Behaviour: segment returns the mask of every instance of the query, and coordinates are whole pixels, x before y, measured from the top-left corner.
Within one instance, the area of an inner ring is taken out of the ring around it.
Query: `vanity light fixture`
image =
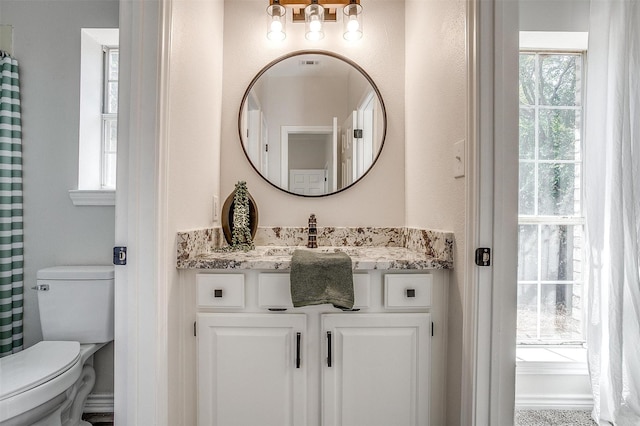
[[[351,0],[350,3],[343,8],[343,25],[344,29],[343,36],[347,41],[353,41],[361,39],[363,34],[362,17],[362,6],[354,0]]]
[[[324,22],[324,8],[318,4],[318,0],[311,0],[311,4],[305,7],[304,11],[305,17],[305,38],[312,41],[316,41],[324,38],[323,24]]]
[[[280,4],[279,0],[273,0],[267,9],[268,21],[267,39],[275,41],[283,41],[286,37],[286,31],[285,27],[286,23],[286,8]]]
[[[342,17],[344,30],[343,37],[350,42],[361,39],[363,34],[362,17],[362,7],[359,0],[269,0],[269,5],[267,9],[268,23],[267,38],[271,40],[283,40],[287,37],[285,30],[287,9],[292,9],[292,23],[305,23],[305,38],[312,41],[319,40],[324,37],[324,22],[337,22],[340,8],[343,12]]]

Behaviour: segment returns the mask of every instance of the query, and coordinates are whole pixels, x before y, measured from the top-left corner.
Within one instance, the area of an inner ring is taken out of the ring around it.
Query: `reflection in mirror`
[[[255,170],[272,185],[290,193],[308,196],[323,196],[344,190],[362,178],[374,164],[383,146],[386,130],[386,114],[380,93],[368,75],[352,61],[332,53],[319,51],[306,51],[290,54],[271,63],[261,70],[248,87],[242,102],[239,117],[239,131],[244,151]]]

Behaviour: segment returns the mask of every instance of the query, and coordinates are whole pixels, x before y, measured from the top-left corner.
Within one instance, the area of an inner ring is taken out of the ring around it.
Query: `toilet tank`
[[[113,266],[58,266],[39,270],[37,274],[37,292],[41,326],[44,340],[58,340],[77,341],[81,343],[100,343],[112,341],[114,337],[114,271]]]

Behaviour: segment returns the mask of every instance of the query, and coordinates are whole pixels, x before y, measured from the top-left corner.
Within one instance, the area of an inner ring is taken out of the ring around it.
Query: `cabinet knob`
[[[415,298],[415,289],[411,288],[407,289],[406,290],[406,297],[409,298]]]
[[[222,298],[223,296],[223,290],[221,289],[214,289],[213,294],[215,299],[216,298]]]

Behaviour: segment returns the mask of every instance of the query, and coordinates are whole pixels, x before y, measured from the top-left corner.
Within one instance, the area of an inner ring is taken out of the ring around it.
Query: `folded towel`
[[[290,282],[293,306],[297,307],[329,303],[340,309],[353,309],[354,300],[352,262],[350,257],[345,252],[325,253],[320,253],[309,250],[297,250],[293,253],[291,265]]]

